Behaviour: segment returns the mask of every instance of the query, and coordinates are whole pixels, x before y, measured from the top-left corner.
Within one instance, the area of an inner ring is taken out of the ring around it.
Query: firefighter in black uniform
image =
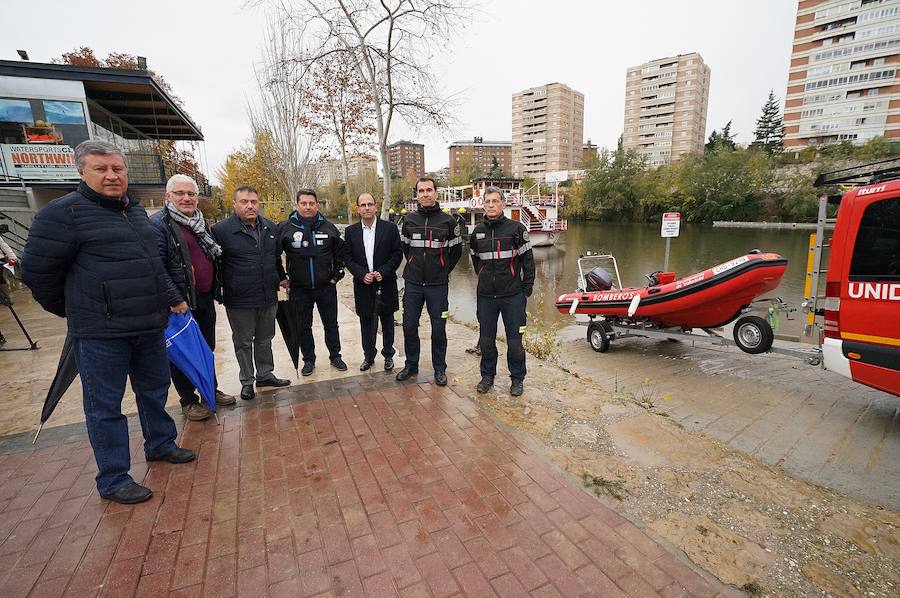
[[[347,365],[342,359],[338,323],[338,302],[336,285],[344,276],[343,240],[338,229],[318,211],[318,201],[315,191],[311,189],[300,189],[297,194],[297,203],[294,210],[286,221],[280,223],[278,228],[279,244],[287,259],[287,270],[290,281],[290,301],[297,307],[300,317],[300,347],[304,364],[301,370],[303,377],[313,374],[316,360],[315,345],[312,329],[314,304],[317,308],[324,327],[325,340],[331,365],[341,371],[347,371]]]
[[[507,361],[511,379],[510,394],[519,397],[524,391],[523,383],[526,374],[525,355],[522,339],[526,326],[526,299],[531,295],[535,278],[535,266],[527,229],[522,223],[505,217],[503,191],[492,186],[485,189],[483,196],[485,219],[474,228],[468,241],[474,270],[477,274],[477,315],[480,327],[481,379],[476,388],[479,393],[486,393],[494,384],[498,358],[496,339],[498,316],[502,315],[507,339]]]
[[[449,275],[460,259],[462,250],[460,228],[453,216],[442,212],[436,200],[436,187],[434,179],[422,176],[416,183],[418,210],[404,215],[400,229],[401,245],[407,261],[403,274],[404,281],[403,308],[403,327],[405,351],[405,366],[396,376],[397,381],[403,381],[417,373],[420,351],[418,328],[423,305],[427,306],[431,327],[432,359],[435,383],[442,386],[447,385],[446,368],[446,352],[447,346],[446,323],[449,316],[448,295]]]

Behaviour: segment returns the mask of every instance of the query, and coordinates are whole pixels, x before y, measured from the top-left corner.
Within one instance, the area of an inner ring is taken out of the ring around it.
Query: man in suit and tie
[[[403,259],[398,229],[394,223],[376,217],[376,202],[370,193],[361,193],[356,200],[361,221],[347,227],[345,235],[345,262],[353,277],[356,312],[360,321],[364,360],[360,367],[361,372],[372,368],[376,355],[376,337],[378,325],[380,320],[383,336],[382,354],[385,359],[385,371],[393,370],[394,340],[394,329],[393,314],[399,307],[396,271]]]

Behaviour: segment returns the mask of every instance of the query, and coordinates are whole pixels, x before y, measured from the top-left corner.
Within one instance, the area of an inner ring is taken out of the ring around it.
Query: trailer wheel
[[[597,352],[603,353],[608,350],[610,343],[609,336],[602,325],[591,325],[588,330],[587,339],[593,350]]]
[[[771,327],[765,319],[757,316],[744,316],[737,321],[734,327],[733,334],[734,341],[741,350],[749,354],[758,354],[766,352],[771,348],[774,340],[774,333]]]

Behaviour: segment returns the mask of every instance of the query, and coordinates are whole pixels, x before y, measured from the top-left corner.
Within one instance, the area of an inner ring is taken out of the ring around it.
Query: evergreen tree
[[[767,100],[762,108],[761,116],[757,120],[754,135],[755,139],[752,145],[763,149],[770,155],[781,152],[783,145],[783,121],[779,104],[774,94],[774,90],[770,90]]]
[[[721,132],[715,130],[711,133],[705,146],[705,153],[712,153],[721,150],[733,151],[737,148],[734,136],[731,132],[732,121],[729,121],[721,130]]]

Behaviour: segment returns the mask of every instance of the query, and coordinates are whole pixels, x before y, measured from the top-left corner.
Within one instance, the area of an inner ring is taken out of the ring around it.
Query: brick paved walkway
[[[385,375],[306,385],[264,394],[252,404],[220,413],[221,426],[212,421],[187,423],[180,443],[199,452],[198,461],[188,465],[146,464],[135,434],[132,475],[156,491],[152,501],[129,508],[100,500],[94,487],[95,466],[81,424],[43,432],[38,449],[30,449],[30,436],[0,441],[0,596],[189,596],[302,596],[637,596],[715,596],[719,591],[673,556],[497,427],[472,400],[429,384],[396,385]]]

